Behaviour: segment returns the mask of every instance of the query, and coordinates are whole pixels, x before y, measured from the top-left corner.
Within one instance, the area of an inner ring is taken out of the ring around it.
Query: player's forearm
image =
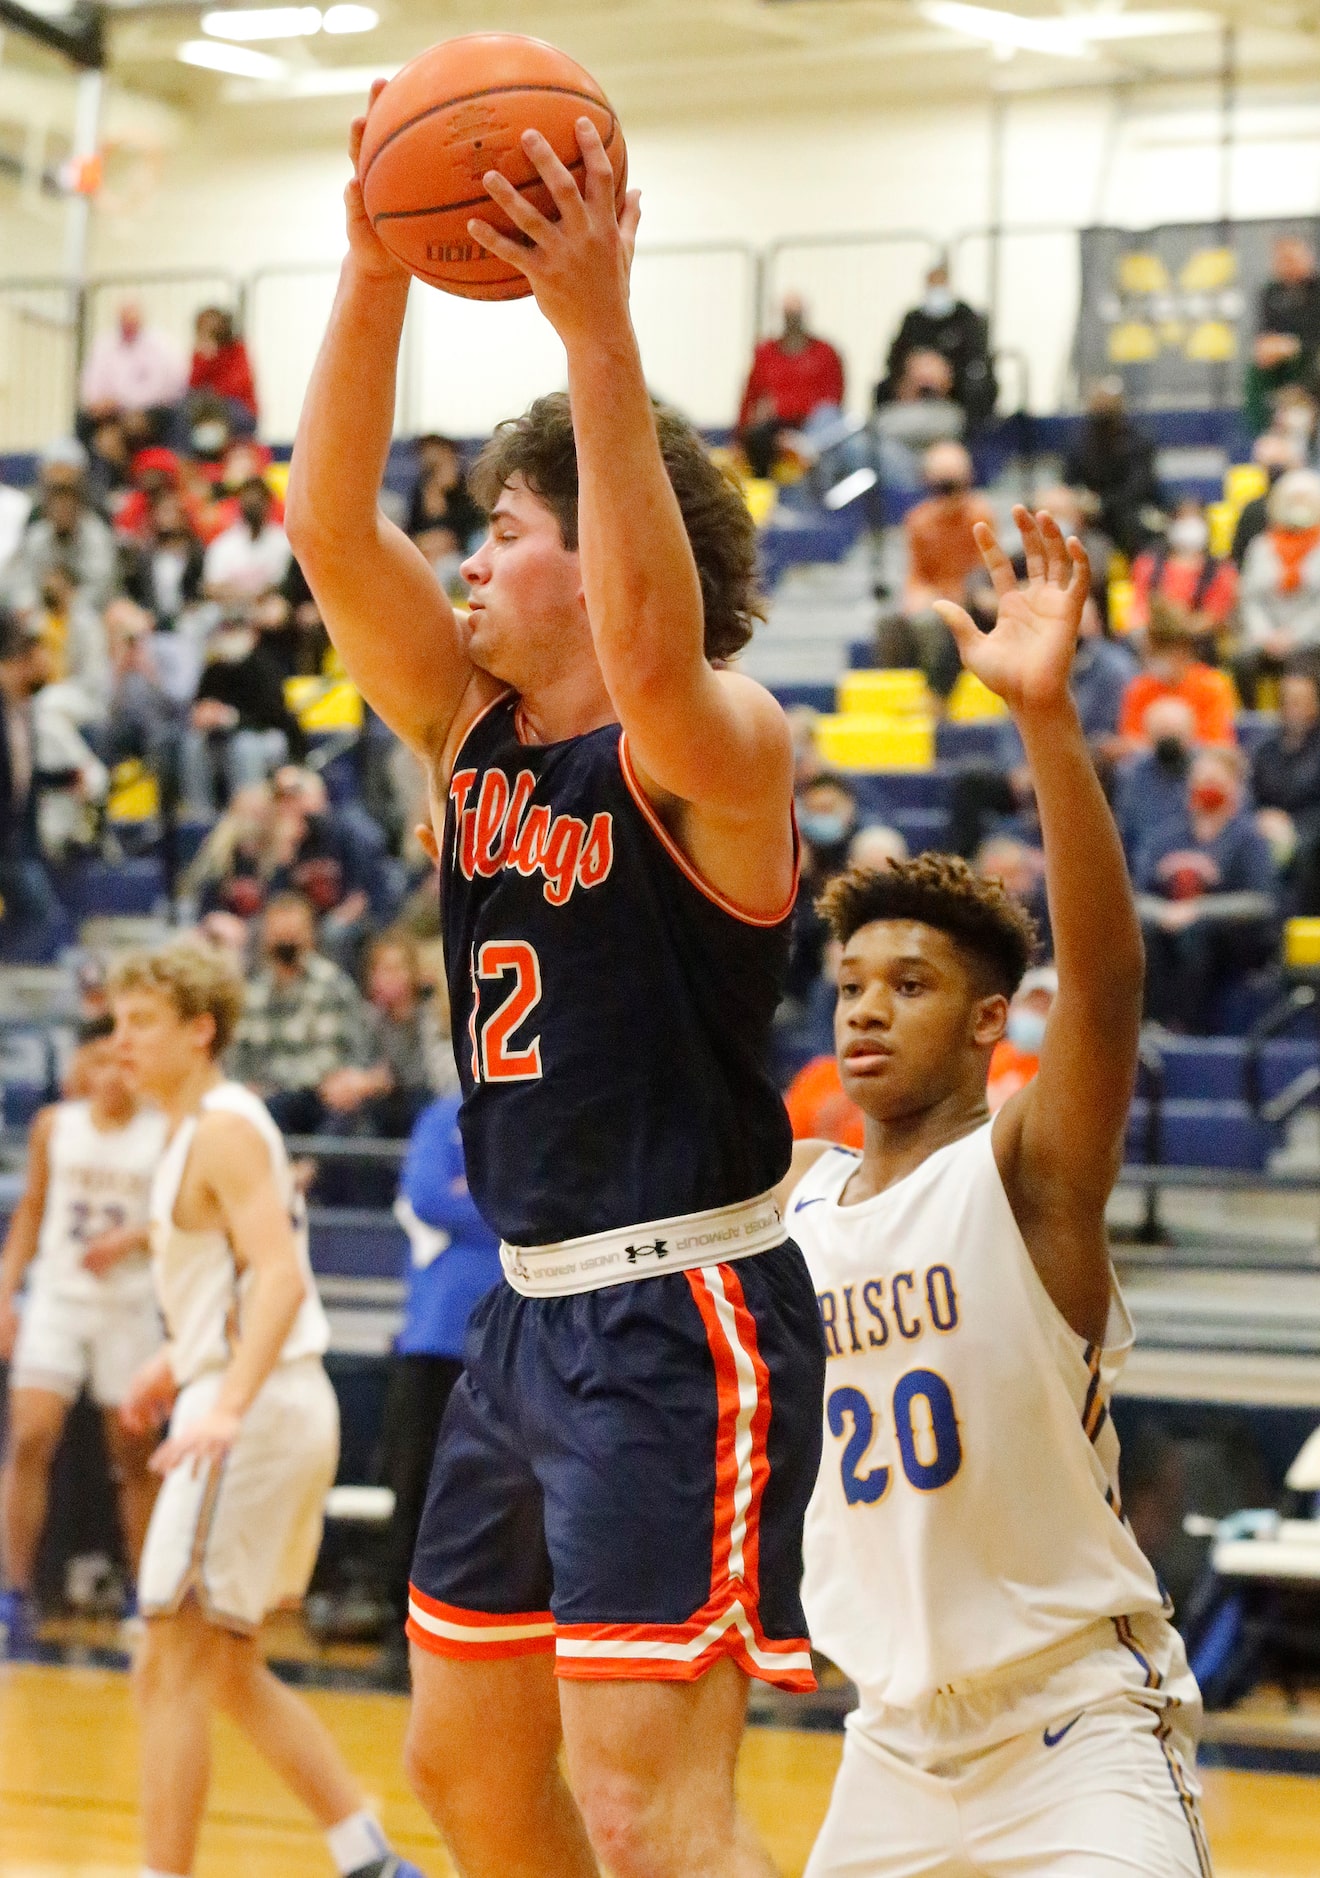
[[[278,1360],[306,1295],[306,1280],[295,1260],[265,1263],[256,1271],[244,1305],[241,1336],[225,1373],[215,1405],[217,1409],[240,1416],[246,1412]]]
[[[24,1199],[15,1210],[0,1258],[0,1297],[12,1298],[16,1295],[22,1283],[24,1273],[37,1253],[40,1221],[33,1208]]]
[[[350,258],[344,264],[336,297],[303,405],[290,467],[285,526],[295,553],[303,564],[336,543],[375,534],[378,496],[392,436],[398,355],[407,303],[408,279],[365,277]]]
[[[611,335],[598,333],[569,348],[569,379],[579,471],[579,539],[584,590],[593,638],[608,689],[622,713],[628,700],[644,698],[692,672],[703,656],[703,611],[700,584],[679,505],[665,468],[635,336],[625,317]]]
[[[1140,928],[1119,834],[1094,768],[1075,706],[1069,698],[1047,716],[1024,715],[1017,720],[1035,789],[1044,845],[1047,894],[1060,984],[1069,996],[1138,1009],[1144,962]]]

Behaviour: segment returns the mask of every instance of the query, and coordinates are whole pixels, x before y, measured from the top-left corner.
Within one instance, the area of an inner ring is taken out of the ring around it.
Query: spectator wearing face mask
[[[1256,707],[1261,678],[1277,678],[1291,657],[1320,644],[1320,474],[1307,469],[1283,474],[1270,493],[1267,506],[1268,528],[1252,542],[1245,559],[1240,584],[1240,648],[1231,665],[1247,708]]]
[[[173,487],[161,490],[151,502],[145,526],[126,558],[124,589],[137,604],[151,611],[162,630],[173,631],[185,613],[202,600],[204,550],[181,496]]]
[[[883,622],[877,632],[877,662],[884,667],[920,666],[937,698],[947,699],[962,667],[950,630],[932,607],[937,598],[963,604],[970,578],[983,566],[974,531],[976,524],[994,522],[990,502],[973,491],[973,464],[969,452],[959,443],[933,445],[922,462],[927,497],[908,512],[904,524],[908,563],[899,618]]]
[[[1290,911],[1304,916],[1320,916],[1320,658],[1311,653],[1291,662],[1280,680],[1279,726],[1258,746],[1252,760],[1251,781],[1258,830],[1265,836],[1285,881]]]
[[[1156,595],[1183,610],[1195,639],[1209,652],[1229,621],[1237,602],[1237,571],[1231,559],[1221,559],[1209,553],[1209,527],[1202,503],[1191,497],[1180,500],[1163,541],[1154,543],[1138,556],[1132,567],[1133,598],[1128,630],[1143,631],[1149,623],[1151,599]]]
[[[236,329],[233,315],[225,308],[213,306],[201,309],[196,316],[194,346],[189,377],[189,393],[184,409],[194,421],[199,404],[204,398],[222,407],[234,434],[249,435],[256,427],[258,410],[255,380],[246,347]]]
[[[1272,406],[1280,390],[1295,384],[1314,387],[1320,360],[1320,277],[1317,273],[1314,250],[1305,238],[1285,235],[1274,243],[1272,277],[1261,290],[1258,312],[1258,327],[1246,382],[1245,413],[1253,432],[1263,431],[1270,420]]]
[[[1095,385],[1089,397],[1086,417],[1074,444],[1065,457],[1062,481],[1088,493],[1091,513],[1105,533],[1130,560],[1135,558],[1150,539],[1162,500],[1155,469],[1155,443],[1133,423],[1127,412],[1122,382],[1108,378]]]
[[[79,435],[87,435],[97,422],[117,417],[134,443],[159,440],[167,434],[187,386],[187,368],[181,351],[171,338],[146,322],[141,304],[131,299],[120,304],[113,327],[94,339],[80,383]]]
[[[205,820],[213,813],[218,785],[229,795],[268,776],[283,762],[301,757],[304,742],[300,728],[286,706],[280,669],[250,623],[246,608],[231,611],[207,641],[206,660],[191,713],[183,754],[185,796],[192,813]]]
[[[786,996],[805,1004],[820,975],[828,929],[813,904],[825,883],[845,866],[849,846],[859,822],[856,795],[845,777],[829,772],[817,775],[798,792],[796,810],[802,845],[800,886],[793,918],[792,939]]]
[[[1145,722],[1150,705],[1157,699],[1170,697],[1182,700],[1192,709],[1196,741],[1201,744],[1230,745],[1236,743],[1236,700],[1229,676],[1198,659],[1195,633],[1191,619],[1183,609],[1157,595],[1150,602],[1149,623],[1145,633],[1144,668],[1130,683],[1125,692],[1119,722],[1119,734],[1130,750],[1146,744]]]
[[[757,343],[740,405],[737,427],[740,442],[753,476],[769,477],[779,455],[783,433],[808,427],[811,420],[838,414],[844,399],[844,366],[836,348],[809,330],[806,305],[800,295],[790,292],[782,301],[782,329],[778,336]]]
[[[1279,939],[1280,885],[1268,842],[1256,826],[1246,802],[1244,761],[1236,750],[1205,749],[1192,759],[1183,808],[1154,832],[1137,858],[1134,877],[1146,946],[1146,1008],[1149,1018],[1179,1031],[1211,1035],[1224,998],[1235,985],[1274,956]]]
[[[1058,989],[1058,975],[1054,966],[1040,966],[1027,971],[1010,1003],[1005,1034],[992,1053],[987,1086],[987,1104],[991,1115],[997,1114],[1007,1101],[1030,1083],[1038,1072],[1047,1024]]]
[[[484,526],[485,517],[468,491],[457,446],[451,439],[433,433],[417,439],[418,473],[409,501],[405,530],[431,562],[466,553],[471,538]]]
[[[949,368],[949,393],[965,414],[970,430],[983,425],[993,413],[998,391],[990,351],[988,324],[985,317],[952,292],[948,265],[941,261],[928,271],[921,303],[907,312],[889,349],[884,378],[876,389],[875,402],[878,407],[895,401],[911,356],[918,352],[936,353],[945,359]]]
[[[68,926],[46,868],[39,843],[37,819],[37,754],[31,702],[49,680],[49,654],[37,635],[13,611],[0,606],[0,959],[7,963],[37,963],[49,961]]]
[[[960,440],[967,427],[966,413],[953,396],[954,370],[943,354],[926,348],[910,352],[886,402],[877,404],[871,426],[875,446],[871,463],[884,487],[906,493],[921,489],[923,456],[937,443]],[[865,448],[852,467],[862,467]]]
[[[203,584],[208,597],[219,601],[252,600],[272,588],[278,588],[286,576],[292,555],[283,525],[272,518],[273,495],[263,476],[253,474],[244,480],[238,492],[239,517],[207,546],[203,567]]]
[[[87,502],[85,483],[86,453],[81,444],[68,439],[47,449],[40,464],[36,506],[21,537],[18,551],[5,573],[4,586],[10,603],[21,608],[37,604],[46,575],[57,565],[66,569],[89,604],[98,610],[106,604],[117,584],[118,569],[113,534],[108,524]]]
[[[1187,777],[1197,745],[1196,717],[1190,705],[1180,697],[1169,695],[1154,698],[1147,707],[1141,723],[1141,744],[1127,755],[1116,770],[1113,794],[1113,809],[1130,871],[1140,850],[1154,830],[1179,813],[1184,802]]]
[[[1265,471],[1268,484],[1266,491],[1243,506],[1235,527],[1231,557],[1240,574],[1249,545],[1268,527],[1267,496],[1284,473],[1305,466],[1304,450],[1295,439],[1272,428],[1257,438],[1252,451],[1252,462]]]

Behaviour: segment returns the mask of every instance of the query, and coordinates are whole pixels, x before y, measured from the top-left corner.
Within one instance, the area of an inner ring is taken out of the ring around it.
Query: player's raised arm
[[[410,277],[380,244],[366,216],[356,176],[345,189],[349,242],[336,297],[304,403],[291,464],[285,530],[319,605],[328,631],[356,685],[393,730],[420,754],[433,754],[443,741],[472,674],[453,609],[423,553],[380,511],[378,497],[392,432],[397,363]],[[355,163],[365,119],[357,118],[352,127],[349,151]]]
[[[25,1273],[36,1254],[45,1207],[49,1168],[49,1143],[55,1112],[52,1106],[41,1110],[34,1119],[29,1134],[26,1181],[23,1193],[13,1212],[0,1259],[0,1357],[7,1360],[12,1354],[19,1321],[13,1305]]]
[[[560,219],[551,223],[494,170],[483,179],[492,198],[522,232],[523,242],[501,236],[479,218],[469,225],[482,244],[526,274],[541,308],[566,346],[579,478],[578,530],[584,593],[598,660],[637,768],[657,792],[734,822],[774,816],[786,835],[792,757],[787,726],[771,695],[748,679],[713,669],[707,658],[702,585],[675,493],[665,467],[629,310],[628,280],[639,213],[639,196],[631,191],[621,217],[616,217],[612,168],[595,127],[585,117],[578,124],[585,194],[543,136],[526,132],[523,146],[552,194]]]
[[[1048,1025],[1037,1078],[1006,1106],[996,1121],[995,1150],[1018,1223],[1053,1299],[1080,1335],[1103,1340],[1110,1282],[1103,1209],[1119,1169],[1136,1067],[1143,981],[1143,944],[1119,837],[1090,758],[1068,682],[1090,576],[1085,554],[1076,540],[1065,542],[1053,518],[1016,509],[1029,575],[1022,588],[988,527],[977,528],[978,541],[999,597],[998,624],[984,636],[961,609],[941,602],[941,614],[955,634],[964,664],[1008,703],[1021,734],[1039,806],[1059,988]]]

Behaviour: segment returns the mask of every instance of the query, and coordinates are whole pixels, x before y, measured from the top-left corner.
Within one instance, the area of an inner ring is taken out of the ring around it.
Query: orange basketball
[[[467,221],[480,217],[505,234],[516,232],[483,187],[482,176],[494,167],[546,215],[555,216],[552,200],[519,142],[526,129],[537,128],[580,182],[583,167],[574,125],[584,115],[595,123],[614,168],[616,204],[621,210],[628,180],[623,130],[599,86],[583,68],[549,44],[521,35],[493,33],[459,37],[433,46],[406,65],[382,90],[368,112],[358,164],[366,210],[381,241],[418,278],[463,298],[514,300],[532,291],[524,276],[484,250],[468,233]]]

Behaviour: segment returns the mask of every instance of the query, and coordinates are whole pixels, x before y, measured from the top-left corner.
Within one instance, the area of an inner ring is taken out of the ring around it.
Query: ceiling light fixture
[[[238,77],[265,80],[275,80],[285,77],[287,68],[283,61],[245,47],[206,40],[193,40],[179,45],[176,55],[179,61],[189,65]]]
[[[322,29],[330,35],[343,35],[363,33],[373,30],[379,23],[379,15],[372,7],[342,0],[326,9],[322,21]]]
[[[933,23],[989,46],[1001,56],[1020,50],[1073,59],[1096,58],[1097,43],[1192,34],[1219,30],[1221,22],[1209,12],[1187,10],[1135,13],[1108,10],[1072,13],[1053,18],[1026,17],[1006,10],[969,4],[962,0],[917,0],[919,13]]]
[[[211,37],[231,41],[253,41],[296,38],[316,34],[322,27],[322,14],[318,7],[310,5],[275,7],[213,10],[202,15],[202,31]]]

